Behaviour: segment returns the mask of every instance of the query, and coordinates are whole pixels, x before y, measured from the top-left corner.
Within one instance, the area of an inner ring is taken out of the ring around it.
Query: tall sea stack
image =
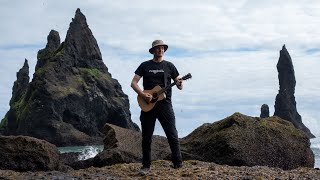
[[[17,82],[24,82],[22,83],[15,83],[13,95],[10,105],[10,110],[2,121],[0,128],[4,135],[26,135],[46,140],[58,146],[101,144],[103,136],[102,129],[106,123],[113,124],[122,127],[139,131],[139,126],[132,122],[130,113],[128,96],[123,93],[121,86],[117,80],[113,79],[102,59],[101,53],[96,40],[88,26],[85,17],[78,8],[75,15],[70,24],[65,41],[60,44],[60,37],[58,31],[52,30],[48,36],[48,41],[46,47],[38,52],[36,69],[31,82],[27,83],[27,74],[26,65],[19,71],[24,72],[22,79],[19,74]]]
[[[296,106],[295,95],[294,97],[296,83],[294,69],[293,65],[292,60],[284,44],[281,51],[280,50],[280,55],[279,60],[277,65],[279,84],[280,87],[279,92],[276,97],[275,105],[275,109],[274,116],[277,116],[283,119],[290,121],[296,128],[300,129],[306,133],[309,138],[313,138],[315,137],[310,131],[302,122],[302,121],[301,117],[297,111]]]

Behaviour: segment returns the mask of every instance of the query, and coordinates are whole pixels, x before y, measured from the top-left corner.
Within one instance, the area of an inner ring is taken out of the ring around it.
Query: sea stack
[[[25,135],[43,139],[57,146],[66,146],[81,145],[102,144],[104,135],[101,131],[106,123],[114,124],[121,127],[139,131],[139,127],[131,121],[131,114],[129,110],[129,100],[127,95],[122,91],[122,87],[117,80],[112,78],[107,67],[103,62],[101,53],[96,40],[88,25],[85,17],[78,8],[70,25],[65,41],[61,43],[59,34],[56,30],[51,30],[47,39],[48,41],[46,47],[38,52],[36,69],[31,82],[27,84],[28,80],[27,76],[27,64],[19,71],[17,82],[14,86],[14,93],[10,104],[11,106],[9,111],[1,124],[0,129],[4,135]]]
[[[303,123],[301,117],[297,111],[295,97],[294,95],[296,82],[293,63],[289,53],[284,45],[283,45],[277,65],[279,84],[279,91],[276,97],[275,104],[275,110],[274,115],[286,120],[290,121],[295,127],[305,132],[310,139],[315,137],[310,131]]]
[[[267,104],[263,104],[261,107],[261,111],[260,118],[263,118],[270,117],[269,110],[269,106]]]

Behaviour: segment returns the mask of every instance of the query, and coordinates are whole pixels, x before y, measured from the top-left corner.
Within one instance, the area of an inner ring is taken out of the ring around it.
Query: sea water
[[[318,168],[320,168],[320,137],[316,137],[318,138],[314,138],[310,140],[311,142],[311,148],[314,154],[315,158],[315,166],[313,167]]]
[[[80,153],[78,159],[80,160],[84,160],[95,157],[97,154],[103,150],[103,145],[97,145],[95,146],[74,146],[64,147],[60,147],[57,149],[61,152],[60,153],[74,152],[78,152]],[[314,154],[315,158],[315,168],[320,168],[320,137],[318,137],[310,140],[311,142],[311,148]]]
[[[78,157],[78,160],[84,160],[95,157],[98,153],[102,151],[104,146],[102,145],[97,145],[93,146],[74,146],[62,147],[58,147],[59,152],[62,153],[76,152],[80,153]]]

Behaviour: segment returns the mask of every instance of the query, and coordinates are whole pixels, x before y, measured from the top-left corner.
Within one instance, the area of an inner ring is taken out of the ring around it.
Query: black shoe
[[[147,173],[148,175],[148,173],[150,169],[150,167],[144,166],[143,165],[140,169],[140,174],[141,176],[145,176]]]
[[[184,167],[183,166],[183,164],[181,163],[177,164],[175,164],[171,165],[172,168],[177,169]]]

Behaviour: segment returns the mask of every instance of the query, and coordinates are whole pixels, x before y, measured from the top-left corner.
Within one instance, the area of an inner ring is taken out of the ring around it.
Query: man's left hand
[[[176,82],[177,88],[180,90],[182,90],[183,86],[183,82],[181,78],[179,78]]]

